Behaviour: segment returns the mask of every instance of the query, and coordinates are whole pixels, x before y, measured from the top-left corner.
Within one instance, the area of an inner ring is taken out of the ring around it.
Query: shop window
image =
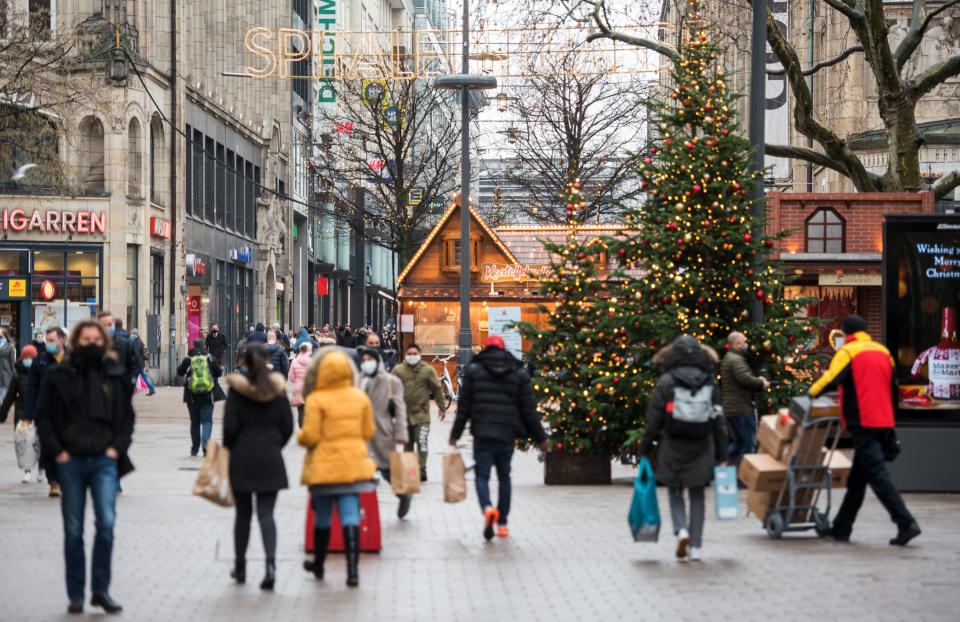
[[[836,211],[830,208],[821,208],[814,212],[806,221],[806,253],[841,253],[845,251],[845,221]]]
[[[192,169],[193,193],[192,212],[195,217],[203,219],[203,201],[204,183],[203,164],[204,160],[203,143],[204,136],[200,131],[193,130],[192,149]]]
[[[100,120],[93,116],[89,116],[82,120],[79,127],[80,135],[79,179],[82,189],[87,192],[96,193],[105,193],[104,142],[104,129]]]
[[[33,323],[38,330],[59,326],[68,331],[78,322],[94,317],[100,305],[100,252],[95,250],[83,251],[35,251],[31,284],[32,291]],[[49,283],[49,287],[44,287],[44,283]]]
[[[253,164],[250,162],[245,162],[245,172],[246,176],[245,181],[244,214],[243,229],[243,233],[248,237],[255,237],[256,233],[254,225],[255,199],[255,190],[253,180]]]
[[[188,215],[193,215],[194,194],[193,191],[193,151],[191,138],[192,134],[191,125],[186,125],[186,129],[187,143],[185,151],[185,208]]]
[[[204,185],[204,192],[203,196],[204,204],[204,216],[206,220],[212,223],[215,219],[216,182],[215,179],[216,172],[215,149],[215,141],[211,138],[206,136],[205,141],[206,148],[203,155]]]
[[[164,298],[164,258],[160,255],[151,255],[151,265],[152,313],[159,316],[162,312]]]
[[[226,176],[225,165],[225,146],[217,142],[216,147],[216,199],[215,203],[216,211],[216,224],[223,226],[225,223],[225,200]]]
[[[442,246],[442,268],[446,271],[458,271],[461,264],[461,239],[444,239]],[[470,257],[471,271],[478,271],[481,248],[481,239],[475,237],[472,241]]]
[[[155,116],[150,124],[149,169],[150,199],[152,203],[163,206],[161,184],[164,176],[160,172],[164,150],[164,139],[163,126],[161,120]],[[187,148],[187,193],[189,202],[190,174],[190,150]],[[189,135],[189,128],[187,134]]]
[[[131,117],[128,127],[127,176],[127,195],[131,197],[142,197],[141,183],[142,157],[140,144],[141,140],[141,133],[139,120]]]
[[[138,310],[139,249],[138,245],[127,245],[127,284],[126,293],[127,297],[126,304],[126,326],[128,330],[135,327],[139,327],[138,320],[139,315]]]
[[[235,155],[232,150],[226,149],[225,172],[224,224],[229,229],[235,229],[235,205],[236,195],[235,166]]]

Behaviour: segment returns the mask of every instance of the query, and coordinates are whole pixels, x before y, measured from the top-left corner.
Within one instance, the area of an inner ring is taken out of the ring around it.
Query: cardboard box
[[[783,456],[783,459],[786,464],[791,464],[795,457],[808,463],[812,462],[811,458],[817,456],[827,440],[828,428],[824,426],[801,428],[790,444],[786,452]]]
[[[792,416],[787,408],[780,408],[777,414],[776,428],[780,436],[789,440],[792,440],[797,431],[797,420]]]
[[[797,422],[802,422],[807,412],[811,418],[821,417],[841,417],[841,404],[830,397],[822,396],[812,399],[808,396],[793,397],[790,404],[790,412]]]
[[[763,452],[770,455],[779,460],[782,460],[790,443],[792,436],[785,436],[783,430],[789,428],[778,427],[779,415],[768,415],[760,418],[760,422],[757,433],[757,438],[759,445]]]
[[[748,454],[743,456],[740,465],[738,475],[739,479],[747,486],[750,491],[767,492],[779,491],[786,479],[787,467],[782,463],[769,454]]]
[[[764,492],[749,490],[747,496],[747,505],[750,513],[762,522],[765,520],[767,511],[776,501],[778,493]]]

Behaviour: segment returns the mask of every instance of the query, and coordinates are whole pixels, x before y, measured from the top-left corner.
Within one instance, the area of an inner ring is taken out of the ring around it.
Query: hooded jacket
[[[754,396],[763,389],[763,380],[759,377],[754,375],[743,355],[731,348],[724,356],[721,366],[722,406],[726,416],[739,415],[754,415]]]
[[[372,377],[362,373],[361,384],[372,404],[376,428],[376,434],[369,444],[370,454],[380,469],[390,469],[390,456],[398,443],[406,444],[408,440],[408,428],[405,401],[403,395],[403,386],[400,379],[386,371],[376,350],[368,349],[373,356],[378,358],[377,372]]]
[[[652,453],[654,443],[659,440],[655,471],[657,480],[670,487],[695,487],[707,485],[712,479],[714,465],[726,458],[728,447],[726,424],[722,414],[709,420],[707,434],[701,438],[671,435],[668,430],[669,413],[677,386],[682,386],[695,393],[709,385],[712,389],[713,406],[719,407],[721,399],[720,391],[715,379],[717,356],[715,351],[701,344],[694,337],[683,335],[655,355],[653,362],[660,365],[662,373],[648,401],[644,434],[640,446],[640,454],[646,456]]]
[[[304,386],[313,388],[306,397],[304,423],[297,436],[298,443],[307,448],[301,480],[305,486],[347,484],[373,480],[377,467],[368,454],[367,443],[376,432],[371,402],[365,393],[356,386],[358,380],[357,373],[349,356],[341,350],[329,348],[321,351],[311,364]]]
[[[304,403],[303,390],[308,368],[313,357],[312,353],[300,352],[292,362],[290,366],[288,378],[291,384],[292,394],[290,402],[292,406],[302,406]]]
[[[451,434],[451,440],[459,440],[469,420],[472,433],[475,440],[511,445],[517,438],[531,437],[539,444],[548,438],[537,415],[530,377],[511,353],[497,347],[488,347],[475,356],[465,371],[457,407],[457,414]]]
[[[303,343],[309,343],[312,345],[312,349],[316,350],[318,346],[317,342],[312,338],[310,336],[305,328],[301,328],[296,340],[295,341],[292,349],[299,353],[300,347]]]
[[[282,344],[278,341],[267,345],[267,351],[269,358],[269,362],[272,366],[274,372],[279,373],[286,379],[289,371],[289,360]]]
[[[14,425],[16,426],[24,417],[30,369],[25,366],[23,360],[18,360],[15,364],[15,375],[7,387],[7,392],[0,407],[0,424],[4,423],[8,416],[9,409],[14,406]]]
[[[226,376],[226,381],[230,389],[225,406],[224,417],[224,446],[230,450],[229,470],[231,487],[236,492],[274,492],[288,487],[288,480],[281,451],[292,435],[293,425],[290,407],[286,395],[284,378],[275,372],[269,376],[271,390],[264,392],[258,390],[245,375],[234,373]]]
[[[431,398],[440,406],[445,406],[445,400],[439,378],[431,365],[421,360],[416,366],[411,366],[404,362],[394,367],[392,373],[402,381],[409,425],[430,424],[430,407],[429,403]]]
[[[15,364],[17,359],[15,347],[7,340],[0,348],[0,388],[4,388],[8,387],[10,383],[16,375]]]
[[[217,361],[203,350],[194,348],[188,352],[188,356],[183,359],[177,369],[177,374],[185,378],[183,393],[183,402],[189,404],[204,405],[208,404],[212,405],[215,400],[215,395],[218,384],[217,379],[222,375],[222,369]],[[193,394],[188,387],[189,383],[187,377],[189,375],[191,366],[191,358],[195,356],[207,356],[209,369],[214,381],[214,390],[210,392]],[[220,400],[222,397],[216,399]]]

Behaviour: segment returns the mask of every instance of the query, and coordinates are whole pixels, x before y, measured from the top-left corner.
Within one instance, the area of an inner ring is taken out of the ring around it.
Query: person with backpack
[[[670,511],[677,541],[676,556],[680,561],[700,561],[705,514],[704,489],[712,479],[715,466],[726,459],[728,451],[727,429],[721,406],[721,393],[715,379],[718,357],[715,351],[689,335],[681,335],[654,356],[653,361],[662,373],[648,401],[645,432],[640,444],[640,456],[651,456],[655,443],[659,442],[656,457],[656,480],[668,487]],[[689,494],[689,515],[684,501],[684,489]]]
[[[177,375],[185,377],[183,401],[186,403],[190,417],[191,449],[191,456],[197,456],[200,450],[206,455],[207,447],[212,432],[213,420],[214,394],[216,386],[216,380],[221,374],[220,365],[205,350],[204,340],[198,339],[193,342],[193,347],[179,365]]]
[[[268,361],[273,371],[279,373],[286,379],[289,371],[289,360],[282,343],[279,338],[280,331],[271,330],[267,335],[267,345]]]

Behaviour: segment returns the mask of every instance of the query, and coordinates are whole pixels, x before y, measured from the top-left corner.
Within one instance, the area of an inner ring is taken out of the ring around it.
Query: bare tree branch
[[[926,0],[914,0],[911,16],[911,23],[907,33],[894,52],[897,68],[901,70],[919,45],[933,20],[942,12],[956,5],[960,4],[960,0],[948,0],[935,10],[927,13]]]
[[[865,51],[862,45],[854,45],[843,52],[839,55],[831,59],[817,63],[810,68],[801,72],[802,76],[811,76],[821,69],[835,65],[841,62],[853,54]],[[767,75],[777,76],[786,74],[786,70],[782,68],[777,70],[767,70]]]
[[[960,185],[960,170],[956,170],[942,177],[933,185],[932,189],[937,199],[942,199]]]
[[[767,144],[764,151],[769,155],[776,157],[791,158],[798,159],[831,169],[846,176],[848,174],[846,168],[832,159],[821,153],[805,147],[784,145],[775,145]]]
[[[864,18],[864,13],[858,8],[853,0],[824,0],[828,5],[844,15],[852,22],[857,21],[862,21]]]
[[[960,74],[960,54],[958,54],[939,62],[935,64],[918,74],[908,81],[908,91],[912,100],[915,101],[919,99],[943,82]]]

